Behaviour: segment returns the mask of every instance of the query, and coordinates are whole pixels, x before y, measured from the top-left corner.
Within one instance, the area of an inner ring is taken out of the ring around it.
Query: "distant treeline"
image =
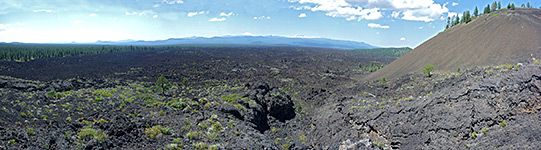
[[[459,24],[464,23],[468,23],[483,14],[488,14],[501,10],[502,8],[501,2],[499,0],[498,2],[494,1],[491,6],[489,3],[484,9],[482,13],[481,15],[479,11],[479,10],[477,6],[475,6],[473,13],[473,14],[468,10],[464,11],[462,17],[458,16],[458,14],[454,16],[449,16],[447,19],[446,29],[448,29]],[[516,8],[514,3],[509,3],[506,8],[511,10],[515,10],[515,8]],[[522,4],[520,8],[533,8],[533,6],[528,2],[526,4]]]
[[[156,46],[124,46],[102,45],[82,45],[60,44],[0,44],[0,60],[11,61],[27,61],[35,59],[44,58],[58,57],[75,56],[87,55],[102,54],[118,52],[133,51],[143,51],[162,50],[166,50],[182,48],[191,47],[184,45],[178,45]]]
[[[396,58],[401,56],[412,50],[411,48],[407,47],[404,47],[400,48],[384,48],[366,49],[360,49],[350,50],[354,52],[359,52],[361,53],[378,55],[383,56],[392,57],[396,57]]]

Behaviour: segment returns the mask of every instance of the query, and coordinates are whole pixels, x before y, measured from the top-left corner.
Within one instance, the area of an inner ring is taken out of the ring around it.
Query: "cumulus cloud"
[[[460,4],[454,2],[453,1],[452,6],[456,6]]]
[[[228,17],[235,14],[232,13],[234,12],[224,13],[226,12],[222,12],[218,15],[225,17]]]
[[[301,13],[301,15],[300,13],[298,17],[301,18],[307,17],[306,13]]]
[[[383,18],[382,10],[392,11],[392,17],[407,20],[422,21],[429,22],[440,18],[445,13],[450,10],[443,5],[438,4],[431,0],[288,0],[289,2],[302,4],[310,6],[295,7],[291,7],[292,9],[299,10],[304,10],[321,11],[326,12],[326,16],[337,17],[342,17],[347,19],[345,20],[355,20],[359,21],[364,19],[371,20],[375,20]]]
[[[368,23],[367,25],[371,28],[379,28],[386,29],[390,28],[390,26],[377,24],[375,23]]]
[[[249,36],[253,36],[253,34],[249,32],[245,32],[241,35]]]
[[[216,18],[212,18],[208,20],[211,22],[219,22],[227,20],[228,19],[224,17],[220,18],[214,17]]]
[[[347,21],[353,20],[357,20],[359,21],[364,19],[371,20],[379,19],[383,17],[382,13],[379,8],[364,9],[361,7],[352,5],[344,0],[288,0],[291,2],[303,4],[312,5],[313,6],[292,7],[293,9],[298,10],[310,10],[315,12],[318,11],[326,12],[326,15],[332,17],[339,17],[346,18]]]
[[[207,14],[210,12],[208,11],[200,11],[198,12],[188,12],[187,16],[190,17],[192,17],[196,15]]]
[[[92,13],[88,15],[91,17],[96,17],[98,15],[94,13]]]
[[[144,10],[140,12],[125,12],[125,15],[129,16],[133,15],[144,16],[148,16],[153,18],[157,18],[157,15],[154,11],[150,10]]]
[[[172,5],[175,4],[183,4],[184,3],[183,0],[163,0],[162,2],[166,4]]]
[[[268,20],[272,18],[269,16],[260,16],[258,17],[253,17],[254,20],[259,20],[264,19]]]
[[[400,40],[401,41],[405,41],[407,39],[405,37],[401,37]]]

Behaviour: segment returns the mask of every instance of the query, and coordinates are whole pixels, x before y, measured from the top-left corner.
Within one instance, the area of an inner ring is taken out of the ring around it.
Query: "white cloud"
[[[52,10],[33,10],[33,12],[38,13],[40,12],[51,13],[54,11]]]
[[[218,18],[217,17],[209,19],[210,22],[219,22],[227,20],[228,19],[224,17],[222,18]]]
[[[420,30],[424,28],[425,27],[421,26],[416,29],[419,29]]]
[[[94,13],[92,13],[88,15],[91,17],[96,17],[98,15]]]
[[[316,36],[301,35],[297,34],[293,36],[289,36],[292,38],[321,38]]]
[[[460,4],[454,2],[453,1],[452,6],[456,6]]]
[[[9,24],[0,24],[0,31],[4,31],[9,29],[7,28],[9,28],[13,25]]]
[[[86,22],[83,20],[75,20],[73,23],[78,24]]]
[[[306,13],[301,13],[301,15],[300,13],[298,17],[301,18],[307,17]]]
[[[400,40],[401,41],[405,41],[407,39],[405,37],[401,37]]]
[[[332,17],[339,17],[346,18],[347,21],[353,20],[357,20],[359,21],[364,19],[371,20],[379,19],[383,17],[382,13],[379,8],[364,9],[358,6],[354,6],[350,4],[344,0],[287,0],[290,2],[296,2],[302,4],[311,4],[316,6],[290,7],[296,10],[310,10],[315,12],[320,11],[326,12],[326,15]]]
[[[260,16],[258,17],[253,17],[254,20],[259,20],[264,19],[268,20],[272,18],[269,16]]]
[[[150,10],[144,10],[140,12],[125,12],[125,15],[129,16],[134,15],[144,16],[148,16],[154,18],[158,17],[157,16],[157,15],[154,11]]]
[[[400,14],[401,13],[397,11],[393,11],[391,16],[394,18],[399,18]]]
[[[177,4],[183,4],[184,3],[183,0],[163,0],[162,2],[170,5]]]
[[[379,28],[386,29],[390,28],[390,26],[377,24],[375,23],[368,23],[367,25],[371,28]]]
[[[462,17],[464,15],[462,13],[458,14],[460,13],[451,12],[446,13],[449,14],[447,16],[452,18],[456,16]]]
[[[129,16],[130,15],[137,15],[139,13],[135,12],[125,12],[125,15]]]
[[[198,12],[188,12],[187,16],[190,17],[192,17],[196,15],[207,14],[210,12],[208,11],[200,11]]]
[[[245,32],[241,35],[249,36],[253,36],[253,34],[249,32]]]
[[[221,11],[220,16],[228,17],[235,14],[232,13],[234,12],[224,13],[226,12],[222,12]]]
[[[357,21],[365,19],[370,20],[375,20],[383,18],[381,10],[387,10],[392,11],[392,17],[407,20],[422,21],[429,22],[440,18],[445,13],[450,10],[443,5],[435,3],[434,0],[288,0],[289,2],[309,5],[311,6],[293,7],[295,6],[289,7],[296,10],[304,10],[321,11],[326,12],[326,16],[337,17],[342,17],[347,19],[345,20],[357,20]]]
[[[402,19],[406,20],[421,21],[428,22],[433,21],[436,19],[440,18],[441,15],[449,11],[446,7],[442,7],[441,5],[437,4],[432,4],[427,8],[419,9],[415,9],[407,10],[402,13]]]

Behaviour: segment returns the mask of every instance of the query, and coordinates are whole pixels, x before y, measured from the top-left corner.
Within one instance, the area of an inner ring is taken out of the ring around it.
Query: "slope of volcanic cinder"
[[[365,81],[380,79],[383,77],[390,79],[395,78],[412,73],[421,73],[422,69],[427,65],[434,65],[436,72],[456,72],[458,68],[464,69],[479,66],[489,66],[507,64],[516,64],[522,61],[534,58],[541,58],[541,10],[537,9],[518,9],[516,10],[503,10],[486,15],[483,15],[469,23],[455,26],[439,34],[425,42],[413,50],[386,66],[382,69],[364,78]]]

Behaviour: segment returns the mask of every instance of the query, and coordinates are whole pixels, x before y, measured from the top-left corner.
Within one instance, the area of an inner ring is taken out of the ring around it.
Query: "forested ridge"
[[[9,61],[21,61],[19,62],[29,61],[34,59],[58,57],[75,56],[87,55],[102,54],[118,52],[133,51],[143,51],[162,50],[179,49],[191,47],[186,45],[176,45],[154,46],[126,46],[104,45],[82,45],[60,44],[0,44],[0,60]]]

